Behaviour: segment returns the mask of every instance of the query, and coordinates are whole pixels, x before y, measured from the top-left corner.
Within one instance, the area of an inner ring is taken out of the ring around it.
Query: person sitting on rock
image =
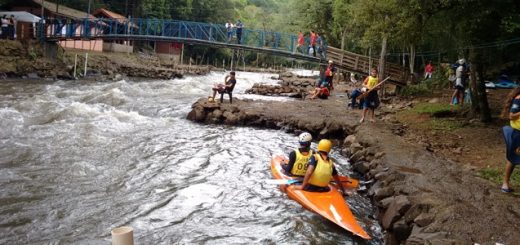
[[[329,87],[330,85],[326,80],[322,79],[318,84],[318,85],[314,90],[310,92],[311,97],[310,95],[309,99],[314,99],[317,97],[321,99],[326,99],[330,96],[330,92]]]
[[[235,72],[233,71],[228,75],[226,76],[224,80],[224,84],[217,84],[212,88],[213,92],[213,95],[211,101],[214,101],[217,92],[221,95],[220,102],[223,103],[223,97],[226,92],[229,96],[230,103],[232,103],[232,92],[236,84]]]
[[[302,190],[314,192],[326,192],[330,190],[328,186],[332,178],[335,181],[342,192],[345,193],[344,189],[339,178],[338,173],[334,165],[333,159],[329,155],[330,151],[332,147],[332,142],[326,139],[322,139],[318,144],[317,151],[319,152],[312,155],[309,160],[308,166],[302,185],[295,186],[295,190]]]
[[[309,159],[314,152],[310,149],[312,139],[312,135],[308,132],[304,132],[299,135],[299,148],[292,150],[289,155],[289,159],[288,163],[282,163],[281,166],[285,173],[290,176],[295,176],[304,177],[307,169]]]

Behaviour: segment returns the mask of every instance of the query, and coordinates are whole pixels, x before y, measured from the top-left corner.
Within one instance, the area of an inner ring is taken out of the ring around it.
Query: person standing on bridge
[[[297,47],[297,51],[301,53],[304,53],[304,48],[303,48],[305,41],[303,33],[300,31],[298,32]]]
[[[317,38],[316,34],[312,29],[310,32],[310,48],[312,48],[312,53],[315,58],[316,56],[316,48]],[[309,54],[311,53],[310,51]]]
[[[233,31],[233,27],[234,27],[231,21],[228,21],[225,25],[225,26],[227,33],[227,42],[230,42],[232,38]]]
[[[236,28],[236,34],[237,40],[237,44],[241,44],[241,40],[243,27],[243,23],[239,20],[238,20],[235,26]]]

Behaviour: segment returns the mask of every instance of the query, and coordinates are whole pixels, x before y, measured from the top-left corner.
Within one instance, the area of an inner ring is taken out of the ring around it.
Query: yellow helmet
[[[332,147],[332,143],[331,141],[326,139],[323,139],[319,141],[318,145],[317,150],[320,151],[324,152],[329,153]]]

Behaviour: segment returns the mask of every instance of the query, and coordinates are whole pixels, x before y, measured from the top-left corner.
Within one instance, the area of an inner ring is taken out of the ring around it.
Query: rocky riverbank
[[[22,42],[10,40],[0,40],[0,78],[49,79],[53,80],[60,79],[64,80],[84,77],[84,73],[89,79],[104,80],[118,80],[124,77],[167,79],[180,78],[187,74],[194,75],[201,75],[206,74],[213,68],[209,66],[200,66],[178,65],[174,67],[161,64],[160,60],[152,54],[140,53],[133,53],[129,54],[123,53],[88,52],[87,69],[85,73],[85,51],[75,50],[65,50],[55,45],[48,45],[44,47],[38,42],[34,40]],[[75,59],[77,63],[76,69],[74,69]],[[76,76],[73,75],[76,70]]]
[[[347,110],[343,98],[333,96],[326,100],[276,102],[241,100],[234,100],[233,104],[208,103],[206,99],[201,99],[192,105],[192,110],[186,118],[195,122],[273,128],[292,132],[307,131],[317,138],[332,138],[343,155],[350,158],[354,170],[365,178],[375,180],[366,193],[379,208],[379,221],[386,232],[385,244],[397,244],[405,242],[409,244],[491,244],[497,243],[514,244],[520,240],[519,236],[514,230],[519,227],[520,210],[516,197],[505,195],[487,181],[477,177],[473,168],[463,166],[436,155],[420,144],[407,142],[401,135],[404,126],[393,118],[391,111],[397,108],[404,108],[410,106],[406,103],[383,106],[378,113],[379,122],[358,124],[359,111]]]

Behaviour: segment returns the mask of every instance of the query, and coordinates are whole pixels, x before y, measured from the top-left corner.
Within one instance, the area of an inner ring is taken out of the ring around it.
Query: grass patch
[[[502,184],[503,177],[505,169],[505,165],[504,168],[485,168],[478,170],[478,176],[482,178],[486,179],[500,185]],[[512,186],[512,188],[516,189],[520,189],[520,170],[518,169],[517,169],[513,171],[510,182]],[[516,191],[515,190],[515,195],[520,196],[520,192]]]
[[[449,131],[458,129],[462,128],[467,124],[463,121],[453,117],[456,115],[458,110],[462,110],[460,106],[455,107],[451,106],[447,103],[419,103],[411,109],[398,112],[396,116],[398,120],[406,122],[418,128],[425,130],[438,130]]]
[[[407,87],[402,88],[399,94],[402,96],[413,96],[430,95],[436,90],[449,87],[450,83],[446,77],[437,71],[431,79],[419,81],[418,84],[411,85],[405,86]]]
[[[434,130],[438,130],[449,131],[461,128],[465,125],[462,122],[454,120],[444,119],[434,119],[428,122],[430,128]]]
[[[420,103],[415,106],[410,111],[414,113],[425,114],[429,114],[430,116],[434,116],[440,114],[448,114],[452,113],[452,109],[454,108],[447,103]]]

